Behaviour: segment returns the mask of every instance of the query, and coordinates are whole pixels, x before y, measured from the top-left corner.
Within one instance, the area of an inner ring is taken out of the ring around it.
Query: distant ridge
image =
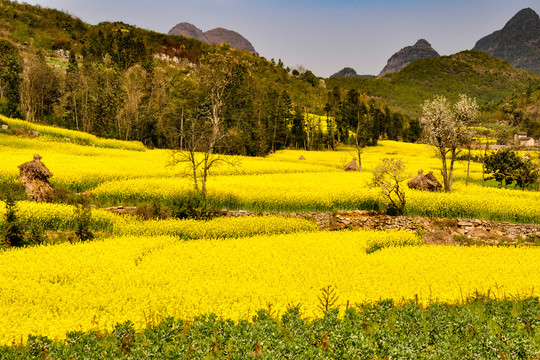
[[[344,68],[338,72],[330,76],[330,78],[357,78],[368,79],[376,77],[373,75],[358,75],[356,71],[352,68],[348,67]]]
[[[204,42],[209,43],[208,39],[202,30],[191,24],[186,22],[183,22],[176,25],[169,31],[168,35],[178,35],[183,36],[189,38],[194,38]]]
[[[540,74],[540,18],[536,12],[530,8],[526,8],[521,10],[508,21],[502,29],[494,32],[480,39],[474,46],[474,50],[484,51],[490,55],[506,60],[514,67]]]
[[[207,43],[219,45],[225,42],[229,44],[233,48],[240,50],[246,50],[254,54],[258,55],[258,54],[252,44],[247,39],[237,32],[220,27],[204,32],[192,24],[186,22],[182,22],[174,26],[168,33],[170,35],[178,35],[199,40]]]
[[[396,53],[388,60],[387,65],[383,68],[381,72],[378,76],[380,77],[390,73],[398,72],[409,64],[415,61],[427,58],[439,57],[440,56],[431,46],[431,44],[424,39],[420,39],[412,46],[408,46],[402,49]]]

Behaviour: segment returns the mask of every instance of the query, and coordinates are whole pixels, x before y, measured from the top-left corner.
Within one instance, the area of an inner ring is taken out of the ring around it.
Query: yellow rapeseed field
[[[212,202],[219,207],[282,211],[349,209],[373,209],[386,200],[380,198],[376,189],[369,189],[367,185],[371,177],[369,172],[320,172],[315,174],[310,173],[269,174],[245,176],[218,176],[208,180],[208,192]],[[454,185],[453,193],[435,193],[406,189],[407,204],[405,210],[406,214],[436,217],[485,218],[494,220],[529,223],[540,223],[540,192],[508,190],[471,184],[467,186],[459,182]],[[92,192],[97,199],[124,199],[131,200],[170,199],[189,191],[192,185],[188,179],[170,178],[142,178],[107,182],[95,188]]]
[[[68,331],[93,329],[110,331],[115,323],[130,320],[140,329],[166,316],[190,319],[197,315],[209,313],[232,319],[250,319],[257,310],[270,306],[281,313],[291,304],[300,304],[304,316],[310,318],[321,316],[318,297],[323,287],[332,286],[339,297],[338,304],[342,307],[389,298],[397,301],[416,298],[423,304],[435,301],[460,302],[477,291],[501,298],[505,297],[535,295],[540,285],[540,248],[424,246],[390,247],[366,255],[366,247],[374,243],[418,243],[414,234],[405,232],[358,231],[333,233],[303,233],[275,236],[261,236],[222,240],[181,241],[171,237],[121,237],[84,243],[16,249],[0,252],[0,344],[23,343],[29,333],[62,339]]]
[[[289,233],[303,231],[317,231],[317,225],[312,221],[300,218],[269,216],[261,216],[232,218],[226,217],[217,218],[207,221],[190,219],[144,220],[134,216],[122,216],[100,209],[92,209],[91,214],[91,221],[90,228],[94,231],[104,231],[116,235],[153,236],[168,235],[177,236],[182,239],[219,238],[232,238],[265,234]],[[31,228],[37,225],[44,230],[74,230],[76,226],[75,206],[61,204],[39,203],[28,201],[21,201],[16,203],[17,216],[23,228]],[[3,224],[6,204],[0,201],[0,229]]]
[[[66,187],[76,191],[86,191],[104,182],[118,179],[179,177],[185,172],[182,164],[173,167],[168,165],[171,159],[171,151],[158,149],[142,151],[137,151],[122,149],[108,149],[81,145],[68,142],[60,142],[45,138],[16,138],[0,133],[0,150],[2,157],[0,164],[0,178],[15,178],[18,174],[18,165],[33,159],[33,154],[40,153],[43,162],[53,174],[50,180],[53,185]],[[213,168],[212,173],[218,175],[264,174],[271,173],[309,172],[330,171],[333,165],[325,164],[314,164],[306,162],[284,161],[275,159],[244,157],[236,157],[237,166],[233,167],[222,165]]]

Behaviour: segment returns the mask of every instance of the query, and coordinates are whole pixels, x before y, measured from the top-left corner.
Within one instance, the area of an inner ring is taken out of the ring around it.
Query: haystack
[[[414,189],[428,191],[439,191],[442,187],[441,185],[431,172],[427,175],[423,175],[423,170],[419,170],[418,175],[414,178],[410,180],[407,184],[409,188]]]
[[[360,171],[360,167],[359,166],[356,162],[356,158],[352,158],[354,159],[344,167],[344,170],[347,171]]]
[[[432,171],[430,171],[425,177],[430,180],[434,185],[435,183],[435,189],[431,191],[439,191],[442,189],[442,185],[434,175]]]
[[[25,183],[26,193],[33,199],[39,202],[44,201],[46,195],[52,188],[48,180],[52,175],[48,168],[41,162],[41,157],[38,153],[34,155],[34,160],[30,161],[18,166],[20,172],[19,179],[24,185]]]
[[[302,154],[299,158],[299,160],[306,160],[306,159]]]

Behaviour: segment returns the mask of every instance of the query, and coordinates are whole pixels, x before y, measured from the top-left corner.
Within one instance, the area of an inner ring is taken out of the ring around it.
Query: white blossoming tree
[[[471,140],[471,134],[468,128],[478,117],[479,113],[478,106],[475,99],[469,98],[467,95],[461,94],[457,102],[452,106],[444,96],[437,96],[431,100],[426,100],[422,106],[424,121],[424,134],[427,142],[435,146],[441,158],[442,164],[441,172],[445,191],[450,192],[452,187],[454,164],[457,157],[461,150],[460,147],[468,144]]]

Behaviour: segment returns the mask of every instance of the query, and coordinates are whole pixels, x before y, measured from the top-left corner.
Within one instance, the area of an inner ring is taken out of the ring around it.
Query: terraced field
[[[138,332],[170,316],[187,321],[209,313],[237,322],[252,319],[258,310],[271,308],[275,317],[297,306],[303,319],[313,320],[325,316],[321,301],[322,288],[336,296],[332,304],[343,317],[346,310],[391,299],[397,304],[413,301],[422,307],[435,303],[458,304],[481,294],[498,299],[522,299],[536,295],[540,286],[540,249],[535,247],[483,247],[425,246],[417,234],[410,232],[348,231],[323,233],[309,220],[281,217],[221,218],[207,221],[170,219],[145,221],[93,209],[91,230],[107,235],[87,242],[0,249],[0,345],[25,344],[29,334],[42,335],[60,342],[72,331],[110,333],[117,324],[130,320]],[[239,158],[239,167],[217,167],[209,182],[209,202],[213,207],[261,211],[330,211],[340,209],[384,209],[386,205],[375,190],[369,189],[370,172],[383,157],[403,158],[412,178],[419,169],[436,173],[440,163],[429,146],[382,141],[379,146],[366,149],[363,155],[364,172],[346,173],[342,168],[355,155],[347,148],[332,152],[280,151],[265,158]],[[119,204],[169,202],[191,191],[190,180],[180,176],[182,168],[166,166],[171,152],[164,150],[148,150],[132,144],[66,141],[63,133],[57,136],[54,128],[40,129],[41,136],[34,138],[0,134],[0,178],[5,185],[17,176],[17,165],[29,160],[38,152],[54,175],[51,179],[53,186],[88,192],[96,203]],[[466,163],[457,163],[455,190],[448,194],[407,190],[406,214],[430,217],[473,217],[515,222],[540,223],[540,194],[536,192],[499,189],[480,185],[481,166],[475,163],[471,165],[471,185],[464,185]],[[47,231],[72,231],[77,227],[74,206],[59,204],[40,204],[22,201],[17,204],[18,215],[24,228],[37,224]],[[4,203],[0,203],[1,225],[4,221]]]

